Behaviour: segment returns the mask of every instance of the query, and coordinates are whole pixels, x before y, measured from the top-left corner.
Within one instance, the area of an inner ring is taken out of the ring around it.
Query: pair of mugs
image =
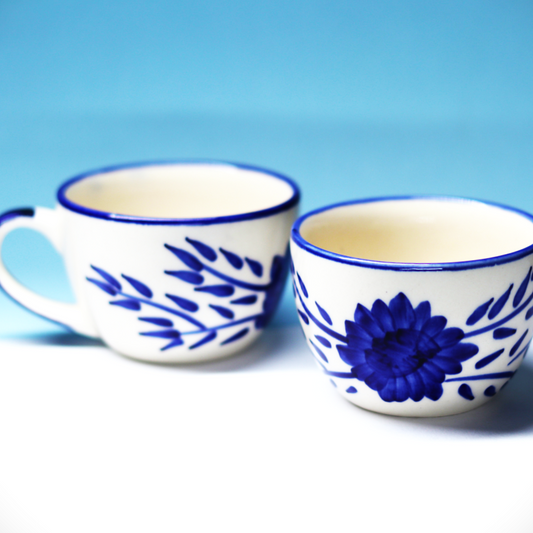
[[[479,406],[496,394],[511,378],[527,352],[533,329],[533,216],[512,208],[468,199],[436,197],[398,197],[353,201],[322,208],[296,219],[299,199],[298,185],[281,174],[246,165],[217,162],[180,161],[117,166],[79,175],[59,187],[57,208],[16,209],[0,216],[0,245],[7,233],[21,226],[42,232],[63,256],[76,299],[75,305],[54,301],[35,294],[15,280],[0,261],[0,284],[11,297],[32,311],[84,335],[101,338],[111,348],[130,357],[155,362],[188,363],[227,357],[252,343],[268,323],[282,294],[287,271],[291,272],[297,310],[307,342],[321,370],[344,397],[359,406],[383,413],[407,416],[438,416],[459,413]]]

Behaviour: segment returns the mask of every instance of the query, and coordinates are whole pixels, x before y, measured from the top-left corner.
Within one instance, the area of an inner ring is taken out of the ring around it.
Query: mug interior
[[[362,202],[335,206],[310,215],[301,222],[299,229],[301,237],[310,244],[329,252],[360,259],[397,263],[451,263],[477,260],[505,255],[533,245],[533,220],[529,215],[507,208],[477,201],[451,198],[406,198]]]
[[[89,175],[73,180],[62,193],[68,202],[89,210],[135,217],[166,219],[190,219],[220,217],[256,212],[282,205],[298,196],[295,186],[288,180],[266,171],[227,164],[197,163],[172,164],[168,163],[120,168]]]

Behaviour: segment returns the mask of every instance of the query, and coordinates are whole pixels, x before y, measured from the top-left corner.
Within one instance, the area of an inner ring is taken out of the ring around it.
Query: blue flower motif
[[[358,303],[353,321],[346,321],[346,345],[337,345],[341,359],[351,367],[352,374],[378,393],[383,400],[389,402],[403,402],[410,398],[417,402],[426,396],[435,402],[443,395],[442,384],[448,375],[459,374],[462,370],[462,363],[478,353],[478,347],[474,344],[461,342],[465,333],[459,328],[454,327],[446,328],[447,321],[444,316],[431,316],[431,307],[429,301],[423,301],[415,309],[405,295],[401,292],[386,305],[381,299],[375,300],[371,310]]]

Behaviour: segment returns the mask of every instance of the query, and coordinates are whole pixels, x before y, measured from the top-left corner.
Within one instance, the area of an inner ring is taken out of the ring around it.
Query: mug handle
[[[2,261],[1,250],[4,239],[8,233],[18,228],[28,228],[41,233],[49,240],[57,251],[62,255],[62,222],[60,214],[57,210],[40,207],[34,208],[24,208],[12,210],[0,215],[0,287],[14,300],[29,310],[47,319],[67,327],[80,334],[92,337],[98,336],[90,319],[79,304],[65,303],[44,297],[30,290],[17,281],[9,272]]]

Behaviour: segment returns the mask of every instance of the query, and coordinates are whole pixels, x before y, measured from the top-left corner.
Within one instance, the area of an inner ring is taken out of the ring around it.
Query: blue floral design
[[[256,329],[263,329],[271,319],[282,293],[288,267],[288,249],[285,256],[275,255],[272,260],[269,281],[265,280],[263,264],[258,261],[221,248],[217,250],[202,242],[186,237],[185,242],[187,249],[165,244],[165,248],[179,260],[180,270],[165,270],[165,274],[178,281],[178,288],[192,285],[194,293],[209,295],[213,301],[201,303],[215,313],[218,322],[207,325],[194,316],[200,308],[200,302],[186,298],[181,294],[166,293],[164,303],[157,299],[148,285],[128,275],[121,274],[121,278],[127,282],[127,287],[123,286],[124,282],[98,266],[91,265],[92,270],[98,274],[100,278],[86,277],[88,281],[113,298],[108,304],[135,312],[151,310],[165,313],[167,317],[155,316],[138,316],[139,321],[159,328],[151,331],[141,331],[139,335],[162,339],[165,343],[160,350],[165,350],[184,345],[192,350],[217,340],[222,346],[234,342],[246,336],[252,329],[245,324],[252,323]],[[259,282],[251,282],[233,275],[247,267]],[[261,312],[254,305],[264,293]],[[235,297],[236,289],[241,290],[241,296]],[[250,309],[248,313],[241,314],[241,310]],[[175,305],[169,308],[167,299]]]
[[[462,370],[462,363],[478,353],[478,347],[474,344],[461,342],[465,334],[460,328],[454,327],[446,328],[447,320],[442,316],[431,316],[431,307],[429,301],[424,301],[414,308],[405,294],[400,293],[390,301],[388,306],[380,299],[375,301],[371,310],[358,303],[353,321],[346,321],[346,345],[338,345],[339,354],[342,360],[351,366],[352,374],[378,393],[383,400],[389,402],[395,401],[402,402],[410,398],[416,402],[425,397],[435,401],[443,395],[442,384],[448,375],[459,374]]]
[[[443,382],[471,382],[491,380],[495,383],[486,387],[483,394],[490,398],[512,378],[516,370],[490,371],[490,366],[497,361],[508,351],[508,367],[526,355],[532,340],[526,342],[530,329],[521,330],[505,326],[514,317],[523,314],[526,322],[533,317],[533,292],[528,292],[533,280],[533,266],[519,284],[511,283],[504,293],[493,297],[475,308],[466,321],[466,331],[456,327],[446,328],[447,320],[444,316],[431,316],[431,304],[426,300],[414,308],[406,295],[401,292],[387,304],[377,299],[370,310],[358,303],[353,320],[345,321],[346,335],[336,331],[329,313],[317,302],[313,300],[302,279],[290,263],[298,311],[305,334],[324,373],[338,379],[359,379],[376,391],[384,401],[420,401],[424,396],[435,401],[441,398],[443,391]],[[474,365],[475,373],[462,376],[462,363],[479,353],[477,345],[461,342],[466,339],[489,334],[496,343],[494,353],[482,353]],[[335,346],[342,361],[350,367],[350,372],[327,369],[330,360],[328,350]],[[458,394],[467,401],[475,400],[475,396],[471,386],[464,383],[457,388]],[[503,346],[498,342],[512,337],[516,338],[510,347]],[[346,393],[353,394],[358,392],[354,386],[348,386]]]

